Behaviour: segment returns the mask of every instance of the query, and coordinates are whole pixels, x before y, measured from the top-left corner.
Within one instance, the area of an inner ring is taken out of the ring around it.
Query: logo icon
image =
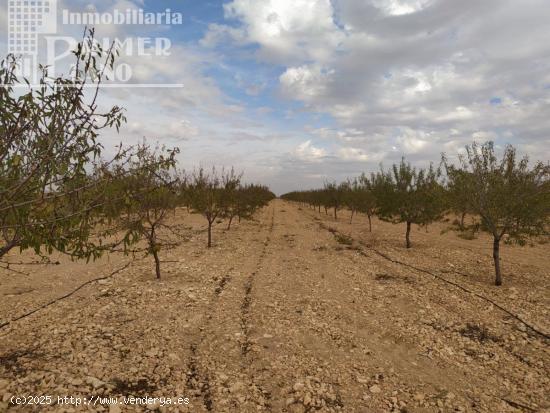
[[[21,58],[20,75],[36,80],[37,72],[38,50],[38,35],[56,33],[57,29],[57,0],[8,0],[8,52]]]

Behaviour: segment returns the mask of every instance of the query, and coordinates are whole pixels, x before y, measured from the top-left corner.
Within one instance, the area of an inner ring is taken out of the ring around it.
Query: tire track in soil
[[[328,321],[328,315],[310,314],[305,303],[311,296],[322,300],[321,294],[313,293],[315,287],[311,283],[316,283],[315,277],[303,276],[299,275],[302,270],[307,271],[311,263],[304,249],[304,237],[310,234],[311,229],[301,221],[295,220],[293,214],[287,214],[276,231],[277,235],[272,244],[278,249],[270,251],[264,263],[267,271],[258,274],[259,292],[263,294],[260,309],[254,312],[254,330],[270,332],[259,336],[263,343],[260,347],[262,357],[255,360],[261,378],[272,391],[272,410],[279,412],[293,412],[297,411],[312,412],[318,410],[326,412],[344,409],[338,374],[344,370],[339,362],[337,368],[330,367],[335,351],[341,354],[345,353],[346,342],[347,338],[342,337],[335,328],[328,327],[332,320]],[[314,320],[319,316],[324,317],[325,322]],[[326,333],[328,328],[332,335]],[[315,336],[314,342],[309,340]]]
[[[197,352],[197,345],[192,343],[190,347],[191,357],[187,367],[188,372],[187,374],[186,385],[188,389],[200,391],[204,406],[208,412],[213,411],[213,404],[212,395],[210,389],[210,380],[208,374],[201,371],[198,364],[199,360]]]
[[[241,327],[244,339],[241,345],[241,352],[243,356],[247,356],[250,350],[252,344],[250,341],[250,307],[252,302],[252,298],[251,294],[252,292],[254,279],[261,268],[267,252],[267,247],[270,242],[274,227],[274,208],[272,214],[270,227],[268,235],[264,241],[264,245],[255,269],[246,280],[245,287],[245,292],[241,308]]]
[[[271,217],[271,221],[268,234],[258,260],[255,270],[249,276],[246,281],[244,291],[244,297],[241,306],[241,329],[243,339],[241,343],[241,354],[243,358],[243,372],[248,375],[253,385],[258,389],[262,399],[262,405],[269,411],[271,411],[271,394],[263,389],[254,379],[254,375],[250,366],[252,365],[252,355],[251,351],[252,343],[250,338],[251,328],[251,318],[250,309],[252,302],[252,296],[254,280],[261,268],[267,254],[267,248],[271,241],[275,223],[275,209],[273,206]]]
[[[187,373],[186,386],[189,390],[198,392],[202,400],[203,407],[209,412],[214,412],[221,411],[215,408],[215,401],[209,368],[206,364],[201,362],[200,349],[212,336],[211,332],[213,315],[224,291],[229,287],[234,279],[230,274],[236,268],[232,267],[225,271],[225,276],[222,276],[214,290],[206,306],[207,311],[204,316],[205,322],[200,326],[195,334],[199,338],[189,345],[189,351],[190,357],[187,367]],[[267,247],[274,225],[274,210],[273,210],[268,234],[256,265],[255,270],[248,278],[245,284],[245,294],[241,308],[242,309],[240,324],[245,339],[240,345],[240,352],[244,357],[248,352],[251,345],[249,338],[249,331],[248,327],[249,323],[245,321],[248,317],[251,301],[252,283],[254,276],[265,256]],[[270,404],[265,402],[264,407]],[[246,370],[242,373],[248,373]],[[239,407],[234,405],[235,409]]]
[[[204,341],[206,337],[205,331],[208,327],[212,318],[210,313],[206,315],[206,322],[201,328],[199,326],[198,341],[190,344],[189,348],[190,354],[190,359],[187,365],[187,372],[186,387],[190,390],[197,391],[200,393],[204,406],[208,412],[213,411],[213,400],[211,390],[210,377],[206,368],[200,365],[200,357],[198,353],[198,349]],[[227,273],[221,279],[218,285],[213,292],[213,296],[208,304],[208,309],[211,309],[231,278]],[[235,268],[230,268],[227,272],[228,273]]]

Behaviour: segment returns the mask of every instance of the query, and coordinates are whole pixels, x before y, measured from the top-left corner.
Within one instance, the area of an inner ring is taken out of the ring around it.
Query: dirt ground
[[[503,246],[501,253],[505,286],[494,288],[490,239],[484,236],[468,242],[451,233],[442,234],[444,223],[412,231],[413,249],[404,249],[404,226],[373,221],[373,232],[369,234],[367,219],[359,215],[350,226],[348,213],[343,211],[338,219],[276,199],[250,222],[243,222],[226,232],[222,223],[216,227],[213,249],[205,249],[204,222],[180,210],[174,220],[196,228],[190,240],[177,248],[162,253],[163,280],[154,280],[152,260],[115,255],[89,265],[59,259],[61,265],[16,267],[29,275],[0,272],[0,325],[68,293],[89,280],[117,272],[113,277],[86,285],[76,293],[0,329],[0,412],[129,412],[138,411],[189,412],[550,412],[549,340],[489,302],[436,278],[441,277],[493,301],[541,332],[550,333],[550,244],[531,247]],[[146,406],[114,404],[61,405],[57,397],[130,397],[188,397],[189,405],[162,406],[160,401]],[[54,402],[41,405],[13,405],[11,397],[51,395]],[[13,262],[30,258],[26,255],[9,257]]]

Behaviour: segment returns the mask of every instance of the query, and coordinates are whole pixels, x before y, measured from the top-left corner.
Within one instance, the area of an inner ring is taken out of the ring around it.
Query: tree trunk
[[[495,274],[496,276],[495,281],[495,285],[497,286],[501,286],[502,284],[502,280],[500,266],[499,250],[500,248],[500,238],[494,237],[493,248],[493,256],[495,268]]]
[[[334,207],[334,219],[337,220],[337,207]]]
[[[17,241],[10,241],[9,243],[4,246],[0,248],[0,258],[1,258],[5,255],[12,249],[17,246]]]
[[[465,212],[461,214],[460,227],[461,230],[465,229],[464,228],[464,222],[466,213]]]
[[[156,241],[156,229],[154,225],[152,225],[150,234],[148,234],[149,251],[153,255],[155,262],[156,278],[159,279],[161,278],[160,265],[160,260],[158,255],[158,251]]]
[[[328,210],[326,206],[325,209],[325,214],[328,215]]]
[[[210,220],[208,223],[208,248],[211,248],[212,244],[212,237],[211,233],[212,227],[212,223]]]
[[[354,210],[351,211],[350,224],[352,224],[354,214]]]
[[[372,215],[368,214],[369,230],[369,232],[372,232],[372,229],[371,216]]]
[[[228,225],[227,230],[230,230],[233,218],[235,217],[233,216],[231,216],[229,220],[229,221]]]
[[[321,204],[320,206],[319,204],[318,209],[319,214],[321,214]]]
[[[411,222],[409,221],[407,221],[406,238],[406,248],[411,248],[410,236],[411,226]]]
[[[156,245],[153,249],[153,256],[155,261],[156,277],[156,278],[160,280],[161,278],[160,261],[157,250],[156,249]]]

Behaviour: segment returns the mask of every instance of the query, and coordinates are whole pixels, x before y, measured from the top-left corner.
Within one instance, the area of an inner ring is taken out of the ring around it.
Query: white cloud
[[[406,128],[401,131],[401,135],[397,139],[400,148],[404,153],[409,154],[415,154],[420,152],[426,148],[433,139],[431,139],[431,133],[419,132],[409,128]]]
[[[242,49],[245,55],[282,68],[279,77],[281,97],[304,104],[304,110],[329,115],[332,123],[291,132],[283,143],[266,130],[254,130],[257,126],[233,125],[229,136],[259,145],[269,142],[269,146],[254,146],[254,150],[262,151],[267,178],[279,189],[293,183],[315,186],[323,176],[338,179],[396,161],[403,155],[418,163],[437,160],[442,150],[454,154],[472,140],[492,139],[514,143],[520,150],[531,151],[537,158],[550,159],[550,119],[545,115],[550,108],[549,88],[550,56],[549,30],[550,9],[543,0],[506,1],[402,0],[233,0],[225,5],[225,14],[230,24],[210,24],[201,42],[203,47],[236,47],[253,45],[257,47]],[[189,100],[170,96],[160,100],[189,106],[200,105],[219,119],[239,113],[239,102],[229,102],[210,80],[198,70],[186,72],[200,80],[189,91]],[[263,90],[263,79],[236,80],[244,92],[254,95]],[[259,107],[254,111],[260,116],[268,114],[271,109]],[[212,130],[208,127],[198,127],[200,137]],[[295,121],[299,116],[289,109],[287,119]],[[220,121],[216,139],[225,136]],[[199,126],[199,119],[185,116]],[[499,104],[490,104],[493,98],[501,99]]]
[[[294,156],[303,161],[313,162],[317,162],[327,155],[327,150],[313,146],[312,141],[308,140],[299,145],[295,149],[293,152]]]
[[[423,9],[429,5],[433,0],[374,0],[373,3],[376,7],[380,9],[386,14],[392,16],[399,16],[414,13],[419,11]]]
[[[355,161],[367,161],[371,160],[369,155],[363,150],[358,148],[349,147],[345,147],[338,150],[338,156],[342,159],[348,161],[348,160]]]
[[[214,47],[221,43],[229,38],[237,44],[241,45],[247,43],[246,34],[244,30],[239,28],[235,28],[228,26],[214,23],[208,25],[208,30],[205,35],[200,41],[200,45],[207,47]]]
[[[237,29],[221,25],[212,25],[203,39],[203,45],[213,45],[218,43],[222,37],[228,36],[238,43],[246,42],[261,44],[260,56],[265,60],[274,61],[282,59],[299,60],[305,59],[323,60],[330,56],[342,40],[343,36],[334,22],[334,11],[330,0],[235,0],[224,5],[226,18],[242,21],[242,27]]]
[[[439,122],[460,121],[467,121],[471,119],[475,116],[474,112],[468,108],[463,106],[458,106],[452,110],[435,118],[434,120]]]
[[[490,140],[495,140],[497,137],[496,133],[495,133],[491,131],[477,131],[472,134],[472,136],[473,140],[479,142],[484,142]]]
[[[280,77],[281,86],[283,91],[286,95],[306,101],[310,101],[315,98],[323,95],[327,88],[327,84],[335,71],[325,70],[319,66],[301,66],[288,68]]]

